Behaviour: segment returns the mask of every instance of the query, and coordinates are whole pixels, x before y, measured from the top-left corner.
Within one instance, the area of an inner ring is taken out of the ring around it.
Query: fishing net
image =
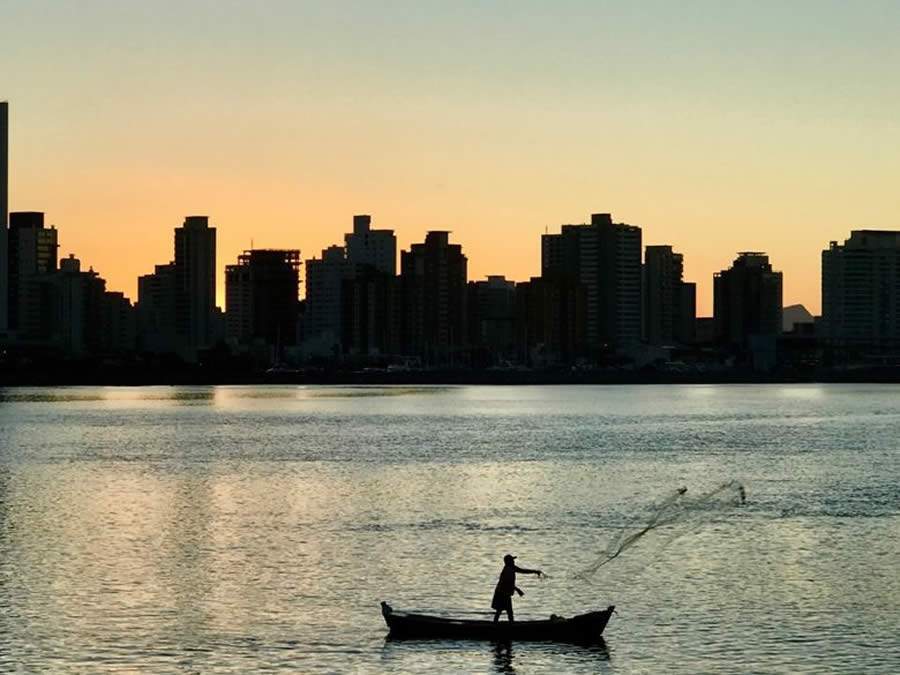
[[[586,580],[594,576],[600,568],[614,560],[637,544],[649,534],[654,533],[660,535],[662,547],[709,522],[726,510],[743,504],[746,500],[746,490],[740,482],[732,480],[704,493],[691,495],[686,487],[679,488],[653,507],[649,513],[632,519],[610,540],[606,548],[593,563],[573,574],[576,579]]]

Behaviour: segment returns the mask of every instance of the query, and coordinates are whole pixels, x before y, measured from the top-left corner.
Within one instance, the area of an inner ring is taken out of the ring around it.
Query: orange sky
[[[189,214],[208,214],[219,231],[219,298],[224,267],[249,245],[300,248],[305,259],[343,238],[354,213],[371,213],[376,227],[394,228],[401,248],[422,239],[427,229],[450,229],[469,257],[470,279],[498,273],[518,281],[539,273],[540,234],[599,211],[643,228],[645,244],[671,244],[685,256],[685,279],[698,282],[698,312],[711,313],[712,276],[742,250],[765,250],[784,275],[784,304],[800,302],[819,312],[820,251],[833,239],[845,239],[853,227],[895,228],[898,203],[900,91],[893,84],[900,59],[900,6],[849,6],[839,2],[755,3],[595,3],[573,0],[553,5],[523,0],[512,13],[504,3],[300,3],[121,3],[87,0],[76,7],[38,2],[4,5],[0,38],[0,97],[11,101],[11,209],[43,211],[60,230],[61,256],[73,252],[107,278],[109,287],[136,296],[136,278],[172,258],[172,230]]]

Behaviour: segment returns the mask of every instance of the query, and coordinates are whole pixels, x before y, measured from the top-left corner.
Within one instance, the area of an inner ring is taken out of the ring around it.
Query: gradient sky
[[[224,265],[249,245],[300,248],[304,259],[341,240],[355,213],[372,213],[375,226],[395,228],[401,248],[422,239],[427,229],[450,229],[469,257],[470,279],[496,273],[520,280],[539,273],[540,233],[601,211],[643,228],[645,244],[670,243],[685,255],[685,279],[698,281],[698,310],[711,313],[712,273],[728,265],[738,250],[765,250],[785,276],[784,303],[802,302],[819,312],[820,251],[833,239],[845,239],[851,228],[898,228],[900,164],[900,3],[831,1],[493,2],[285,2],[80,0],[76,2],[0,0],[0,98],[11,101],[11,209],[42,210],[60,230],[61,256],[73,252],[107,278],[109,288],[136,295],[136,276],[172,258],[172,230],[189,214],[208,214],[219,229],[220,300]]]

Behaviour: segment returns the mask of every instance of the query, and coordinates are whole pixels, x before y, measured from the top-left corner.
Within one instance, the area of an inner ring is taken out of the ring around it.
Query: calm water
[[[35,671],[249,672],[618,672],[900,672],[900,388],[883,386],[235,388],[44,389],[0,391],[0,669]],[[515,603],[520,618],[618,605],[603,645],[594,648],[515,644],[509,650],[473,642],[387,642],[377,602],[387,598],[395,607],[485,612],[506,551],[547,572],[550,579],[521,578],[526,595]],[[571,574],[597,559],[611,535],[682,485],[699,492],[736,477],[748,487],[747,505],[711,512],[703,525],[673,539],[656,531],[582,585]]]

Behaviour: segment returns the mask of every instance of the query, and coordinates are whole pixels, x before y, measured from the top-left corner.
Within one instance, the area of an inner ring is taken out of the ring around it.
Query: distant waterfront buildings
[[[138,300],[136,305],[138,340],[138,351],[153,354],[176,353],[175,303],[176,291],[175,269],[173,263],[162,265],[156,265],[153,273],[138,277]]]
[[[316,359],[351,365],[421,364],[437,366],[504,367],[517,363],[533,366],[680,367],[683,361],[710,359],[768,369],[778,361],[797,368],[819,363],[826,345],[829,359],[894,363],[900,359],[900,231],[854,230],[843,243],[833,242],[822,253],[822,317],[818,320],[799,306],[782,309],[783,278],[763,252],[741,252],[729,268],[713,275],[713,318],[696,318],[696,285],[683,280],[684,257],[669,245],[642,247],[642,228],[614,221],[609,213],[592,214],[590,223],[561,225],[560,232],[541,236],[541,274],[519,284],[499,275],[468,283],[468,259],[446,231],[432,231],[400,255],[399,275],[395,231],[373,228],[371,215],[355,215],[341,246],[330,246],[306,264],[306,299],[299,301],[300,253],[297,249],[256,249],[244,252],[226,271],[226,315],[216,305],[217,232],[206,216],[189,216],[174,231],[173,259],[138,278],[138,301],[134,308],[124,294],[107,291],[104,278],[73,255],[59,260],[59,233],[38,210],[9,213],[9,104],[0,101],[0,363],[12,349],[33,357],[90,358],[129,355],[174,355],[193,363],[217,344],[217,359],[231,346],[268,345],[272,361]]]
[[[351,360],[361,360],[374,359],[380,361],[402,353],[402,299],[399,278],[369,265],[360,265],[342,279],[341,300],[341,330],[343,354]]]
[[[103,353],[111,355],[129,355],[135,352],[137,345],[137,334],[136,313],[131,301],[120,292],[105,291],[103,295],[101,323],[101,348]]]
[[[516,341],[516,283],[500,275],[489,275],[486,280],[472,281],[468,282],[468,293],[467,304],[468,314],[467,323],[469,331],[468,339],[470,348],[473,352],[473,361],[485,365],[493,365],[500,361],[510,362],[515,357]]]
[[[137,312],[138,342],[140,350],[155,354],[176,354],[186,361],[196,362],[201,351],[210,347],[223,335],[215,300],[216,229],[209,226],[208,216],[187,216],[182,226],[174,229],[174,260],[168,264],[155,266],[154,273],[139,277]]]
[[[41,324],[42,312],[46,311],[46,298],[42,297],[41,276],[55,272],[57,267],[58,233],[54,227],[45,227],[43,212],[15,212],[10,215],[10,225],[7,236],[8,252],[8,328],[21,339],[30,339],[43,333]]]
[[[245,252],[239,256],[237,264],[225,266],[227,337],[235,344],[250,344],[257,341],[277,349],[295,344],[297,335],[297,324],[299,307],[300,264],[300,251],[295,249],[253,249]]]
[[[638,344],[641,339],[641,270],[642,236],[640,227],[613,222],[610,213],[592,214],[590,224],[562,226],[560,234],[546,234],[542,236],[542,278],[566,278],[582,285],[586,295],[586,345],[590,353],[595,356],[615,350],[623,350]]]
[[[324,357],[338,357],[342,348],[342,287],[344,279],[348,277],[351,269],[343,247],[335,245],[323,250],[320,258],[312,258],[305,262],[306,281],[305,285],[306,302],[302,325],[302,331],[304,350],[309,356]]]
[[[306,290],[304,314],[301,322],[302,352],[307,357],[340,359],[345,354],[352,357],[383,356],[387,353],[397,353],[400,340],[398,287],[396,273],[396,238],[392,229],[372,230],[370,215],[354,215],[352,232],[344,235],[344,246],[335,245],[323,250],[320,258],[306,260]]]
[[[900,231],[854,230],[843,244],[833,241],[822,253],[822,333],[827,343],[833,347],[846,350],[870,350],[881,352],[900,350]]]
[[[380,272],[392,276],[396,275],[396,238],[393,230],[371,230],[371,217],[367,215],[354,215],[353,220],[353,232],[345,235],[345,246],[347,261],[355,267],[364,266],[371,267]]]
[[[124,347],[119,342],[123,332],[128,335],[128,327],[104,325],[104,319],[113,320],[111,303],[105,296],[105,282],[94,270],[82,271],[80,261],[72,255],[60,261],[59,271],[48,280],[53,289],[55,314],[53,323],[57,326],[58,345],[64,353],[76,357],[83,357],[92,354],[99,354],[106,345],[111,348]],[[110,335],[106,330],[116,330],[117,334]],[[129,351],[135,348],[132,344],[127,346]],[[115,317],[118,322],[122,317]],[[110,306],[105,306],[108,301]]]
[[[536,367],[570,364],[584,358],[586,353],[586,317],[587,295],[585,287],[568,275],[532,277],[529,281],[518,283],[516,287],[516,331],[517,359],[520,363]]]
[[[683,255],[673,251],[671,246],[646,246],[642,280],[643,294],[643,340],[652,345],[691,344],[694,340],[696,311],[695,284],[683,282]]]
[[[714,276],[714,315],[716,339],[722,344],[743,349],[749,347],[751,336],[779,336],[782,331],[782,273],[773,269],[766,254],[759,252],[741,252],[729,269],[720,272]]]
[[[215,282],[216,260],[216,229],[209,226],[208,216],[188,216],[181,227],[175,229],[174,239],[175,303],[175,324],[176,336],[183,354],[190,360],[194,360],[198,350],[210,347],[215,338],[216,304]]]
[[[404,352],[420,358],[424,363],[446,365],[461,362],[467,342],[466,318],[467,286],[467,259],[459,244],[450,244],[448,231],[429,231],[423,243],[412,244],[409,250],[401,252],[401,281],[404,308],[403,315]]]

